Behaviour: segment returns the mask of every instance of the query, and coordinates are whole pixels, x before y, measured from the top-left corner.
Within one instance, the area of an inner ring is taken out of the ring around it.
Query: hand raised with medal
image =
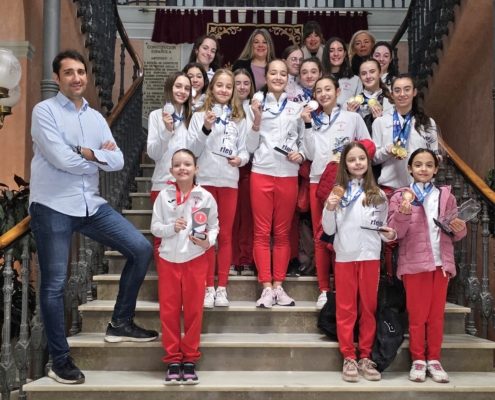
[[[404,190],[402,193],[402,203],[399,208],[399,212],[402,214],[409,215],[412,213],[412,207],[411,203],[416,199],[416,197],[415,193],[410,190]]]
[[[332,211],[334,211],[336,207],[341,201],[342,196],[344,195],[345,191],[341,186],[335,186],[332,191],[326,202],[326,206],[327,210]]]
[[[375,119],[382,116],[383,115],[383,111],[382,107],[378,104],[379,105],[369,105],[369,108],[371,112],[374,119]]]
[[[233,167],[239,167],[242,161],[242,160],[240,157],[236,156],[232,156],[227,158],[228,160],[228,164],[232,166]]]
[[[314,111],[312,108],[307,105],[307,106],[304,107],[302,112],[301,113],[301,119],[306,123],[310,123],[312,119],[312,117],[311,112]]]
[[[174,230],[177,234],[180,230],[185,230],[187,227],[187,222],[182,215],[180,218],[176,219],[175,223],[174,224]]]
[[[353,98],[349,99],[347,106],[347,111],[353,112],[357,112],[361,104],[362,103],[358,100],[355,100],[354,96]]]
[[[253,112],[254,116],[254,120],[256,125],[260,125],[259,124],[255,122],[260,121],[261,121],[262,111],[262,105],[261,101],[258,100],[253,98],[251,101],[251,108]]]
[[[205,113],[204,120],[204,126],[207,130],[211,130],[213,125],[215,122],[217,117],[213,111],[208,111]]]
[[[167,113],[169,112],[162,111],[162,119],[164,123],[167,130],[167,131],[172,132],[173,132],[174,128],[174,123],[172,113]]]

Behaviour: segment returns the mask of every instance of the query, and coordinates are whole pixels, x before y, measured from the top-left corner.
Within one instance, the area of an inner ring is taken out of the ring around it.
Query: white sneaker
[[[276,304],[282,306],[295,306],[295,301],[289,296],[287,294],[281,286],[276,287],[274,290],[276,297]]]
[[[427,362],[427,375],[434,381],[438,383],[448,383],[450,380],[448,375],[444,370],[441,365],[439,361],[435,360],[431,360]]]
[[[316,303],[316,308],[317,310],[321,310],[326,303],[327,301],[327,291],[322,291],[319,296]]]
[[[256,305],[257,307],[266,308],[271,308],[275,304],[274,295],[272,288],[268,287],[266,287],[263,291],[259,300],[257,301]]]
[[[421,360],[417,360],[412,363],[412,366],[409,375],[409,380],[416,382],[425,382],[426,378],[426,362]]]
[[[218,307],[227,307],[229,306],[229,302],[227,296],[226,288],[222,287],[218,287],[215,294],[215,298],[214,305]]]
[[[214,287],[207,287],[206,289],[204,301],[204,308],[213,308],[215,303],[215,291]]]

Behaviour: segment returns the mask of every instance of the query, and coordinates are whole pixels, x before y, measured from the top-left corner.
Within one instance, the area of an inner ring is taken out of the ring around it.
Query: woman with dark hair
[[[387,42],[379,41],[374,46],[371,53],[372,57],[377,60],[380,64],[381,68],[381,79],[387,86],[390,90],[392,82],[398,74],[398,68],[395,64],[393,60],[393,49],[391,45]]]
[[[359,73],[359,68],[364,59],[370,56],[372,49],[376,42],[375,37],[368,31],[364,30],[360,30],[355,33],[352,37],[349,46],[349,56],[352,68],[353,74],[358,75]]]
[[[202,65],[202,64],[194,62],[190,62],[183,68],[183,72],[187,74],[191,81],[192,87],[192,110],[193,112],[204,103],[205,93],[208,87],[209,81],[206,71]]]
[[[301,43],[303,43],[302,49],[303,53],[303,58],[318,57],[321,62],[323,53],[324,40],[321,28],[317,22],[313,21],[308,21],[304,26],[303,30],[303,34]]]
[[[201,64],[207,72],[208,80],[212,78],[216,70],[221,67],[221,57],[219,51],[219,45],[218,41],[214,36],[210,35],[204,35],[197,39],[194,44],[189,58],[189,63],[197,62]]]
[[[286,48],[283,53],[282,59],[287,65],[289,73],[288,78],[288,82],[285,91],[287,94],[287,98],[292,101],[297,97],[303,94],[303,90],[298,82],[300,67],[303,60],[303,53],[300,47],[296,45],[293,45]]]
[[[247,70],[250,73],[252,80],[255,84],[255,91],[260,90],[265,84],[265,66],[275,58],[274,44],[269,33],[266,29],[260,28],[262,29],[255,29],[248,40],[238,60],[233,64],[232,71],[243,68]]]
[[[340,93],[337,100],[340,105],[345,104],[349,98],[356,96],[362,92],[362,83],[358,76],[354,74],[350,65],[348,51],[345,43],[341,38],[333,37],[327,41],[324,48],[322,64],[325,74],[333,74],[339,81]]]

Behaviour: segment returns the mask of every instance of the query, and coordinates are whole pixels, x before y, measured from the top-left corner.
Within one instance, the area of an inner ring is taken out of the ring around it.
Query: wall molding
[[[26,58],[31,61],[33,60],[35,53],[35,49],[34,45],[27,41],[0,41],[0,48],[5,48],[11,50],[17,58]]]

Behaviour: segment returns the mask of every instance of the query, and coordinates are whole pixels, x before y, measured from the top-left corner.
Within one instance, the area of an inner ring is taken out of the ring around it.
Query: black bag
[[[320,312],[318,319],[318,328],[330,339],[334,341],[338,341],[337,331],[336,314],[336,297],[335,292],[327,292],[327,301],[326,303]],[[354,329],[354,341],[357,342],[358,340],[358,322],[357,320]]]
[[[406,295],[404,286],[402,280],[398,279],[397,276],[398,259],[399,245],[394,249],[393,256],[393,261],[392,266],[393,273],[392,277],[389,277],[389,283],[386,287],[385,291],[386,301],[386,305],[391,308],[398,309],[399,313],[405,311],[406,307]]]
[[[399,349],[404,341],[404,329],[399,314],[384,303],[379,309],[376,316],[376,333],[375,340],[373,345],[371,358],[377,365],[376,369],[380,372],[382,372],[391,365],[396,356]]]

